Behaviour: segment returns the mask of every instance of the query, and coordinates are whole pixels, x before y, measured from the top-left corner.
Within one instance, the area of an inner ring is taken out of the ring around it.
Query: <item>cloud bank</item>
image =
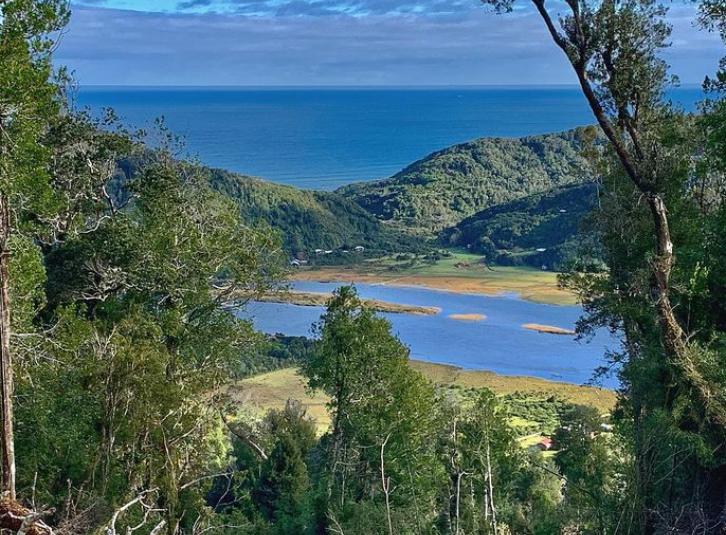
[[[506,16],[493,15],[474,0],[245,0],[155,0],[151,11],[150,2],[138,0],[87,0],[74,6],[73,17],[59,48],[56,61],[70,67],[82,84],[137,85],[375,85],[570,84],[575,82],[569,67],[549,39],[538,17],[527,8]],[[680,5],[671,11],[674,45],[665,56],[684,83],[697,83],[715,69],[722,47],[716,37],[693,28],[694,8]]]

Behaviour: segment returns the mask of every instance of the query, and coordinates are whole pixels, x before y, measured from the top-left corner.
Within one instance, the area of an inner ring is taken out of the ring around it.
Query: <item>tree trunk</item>
[[[391,514],[390,499],[390,477],[386,477],[385,472],[385,462],[384,451],[391,434],[387,435],[380,448],[380,462],[381,464],[380,469],[382,489],[384,493],[385,501],[387,522],[389,535],[393,535],[393,530]]]
[[[0,413],[2,417],[2,434],[1,438],[2,454],[2,494],[7,498],[15,501],[15,466],[13,416],[13,371],[12,356],[10,350],[10,308],[9,285],[9,261],[10,213],[7,195],[0,194],[0,384]]]
[[[498,529],[496,515],[496,510],[494,500],[494,490],[492,474],[490,448],[489,431],[487,428],[486,451],[487,479],[489,503],[491,514],[491,525],[495,534],[498,534]]]
[[[463,472],[459,472],[457,475],[456,486],[456,494],[455,509],[456,513],[455,517],[456,521],[455,535],[460,535],[460,507],[461,485],[461,481],[463,476]]]
[[[639,164],[643,158],[640,150],[639,133],[631,124],[627,129],[634,146],[634,155],[608,117],[599,98],[588,77],[586,48],[582,42],[575,44],[582,45],[574,49],[557,29],[553,20],[545,6],[544,0],[532,0],[554,41],[564,52],[576,74],[583,93],[598,123],[614,150],[626,173],[638,190],[646,197],[654,225],[654,236],[656,243],[656,256],[652,268],[656,293],[656,311],[661,332],[661,339],[668,362],[685,380],[688,386],[692,387],[710,419],[719,425],[726,426],[726,400],[723,392],[715,391],[713,386],[701,373],[688,354],[686,334],[675,316],[669,295],[669,282],[674,260],[673,245],[669,229],[667,208],[655,182],[641,172]],[[572,16],[577,20],[581,13],[573,8]],[[627,119],[620,111],[619,120]]]
[[[649,196],[648,202],[654,223],[656,243],[656,256],[653,266],[653,274],[656,282],[658,294],[658,306],[659,316],[663,333],[663,341],[666,351],[672,355],[681,355],[685,349],[684,332],[674,315],[669,296],[669,284],[671,272],[673,265],[673,245],[671,239],[668,220],[667,210],[661,196],[654,194]]]

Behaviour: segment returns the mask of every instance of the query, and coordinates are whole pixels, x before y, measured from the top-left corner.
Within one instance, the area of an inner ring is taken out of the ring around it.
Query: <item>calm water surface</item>
[[[603,356],[607,348],[616,349],[619,342],[606,331],[598,332],[590,342],[576,341],[573,337],[538,333],[520,328],[523,323],[538,323],[572,329],[581,313],[580,307],[536,304],[511,296],[494,297],[478,295],[459,294],[422,288],[408,288],[366,284],[358,284],[357,288],[362,297],[378,299],[405,304],[440,307],[443,311],[435,317],[403,314],[384,314],[392,323],[394,331],[411,350],[412,357],[433,362],[457,365],[467,369],[483,369],[510,375],[525,375],[580,384],[588,382],[596,368],[604,364]],[[318,320],[323,311],[322,307],[309,307],[271,303],[251,303],[241,315],[252,319],[256,327],[264,332],[310,337],[312,323]],[[339,285],[334,283],[296,282],[294,288],[301,291],[330,292]],[[474,313],[487,315],[487,319],[479,323],[450,319],[449,314]],[[604,381],[604,386],[615,387],[617,382],[611,378]]]
[[[386,177],[435,150],[484,136],[516,137],[564,130],[594,122],[591,113],[577,87],[533,87],[413,89],[286,89],[81,87],[77,103],[97,111],[105,107],[113,107],[125,123],[134,127],[148,127],[158,116],[164,116],[169,127],[176,133],[185,137],[188,151],[206,164],[305,188],[331,189],[350,182]],[[699,88],[681,88],[673,92],[672,97],[690,110],[701,95]]]

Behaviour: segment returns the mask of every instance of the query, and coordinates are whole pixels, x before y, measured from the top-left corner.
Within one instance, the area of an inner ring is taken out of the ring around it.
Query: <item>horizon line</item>
[[[558,88],[565,89],[573,89],[580,88],[579,84],[574,83],[570,84],[514,84],[510,83],[482,84],[453,84],[447,85],[443,84],[387,85],[380,84],[376,85],[330,84],[298,84],[294,85],[274,84],[267,85],[253,84],[170,84],[90,84],[76,83],[75,86],[81,88],[113,88],[144,89],[240,89],[253,90],[258,89],[273,90],[298,89],[323,90],[327,89],[334,90],[387,90],[401,89],[414,90],[419,89],[423,90],[430,89],[456,89],[460,90],[473,89],[554,89]],[[701,83],[692,82],[669,86],[665,89],[694,88],[702,88]]]

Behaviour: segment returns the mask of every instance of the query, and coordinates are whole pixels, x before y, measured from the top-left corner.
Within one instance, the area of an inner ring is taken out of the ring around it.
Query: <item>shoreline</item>
[[[478,322],[484,321],[488,318],[485,314],[473,313],[453,313],[448,315],[448,318],[459,321]]]
[[[535,323],[526,323],[521,326],[524,330],[525,329],[537,332],[543,334],[551,334],[555,335],[574,336],[577,334],[575,330],[558,327],[554,326]]]
[[[306,269],[295,271],[290,274],[290,281],[308,281],[324,283],[337,283],[352,284],[359,283],[406,288],[423,288],[460,294],[481,295],[492,297],[502,297],[515,293],[521,299],[535,303],[556,306],[572,306],[577,305],[576,295],[559,288],[555,284],[529,281],[526,277],[532,277],[532,272],[523,271],[519,274],[510,270],[503,272],[510,276],[497,278],[493,277],[449,276],[431,275],[374,273],[343,268],[327,268]]]
[[[481,369],[469,369],[453,364],[442,363],[418,359],[410,359],[408,364],[438,385],[453,385],[465,388],[487,388],[498,395],[512,394],[517,392],[545,394],[555,395],[571,402],[595,407],[606,413],[613,408],[616,400],[617,394],[615,389],[593,385],[572,383],[554,379],[547,379],[535,376],[502,374],[491,370]]]
[[[328,300],[332,297],[332,293],[291,291],[287,292],[266,294],[254,300],[263,302],[289,304],[299,306],[326,307]],[[376,299],[361,299],[361,302],[366,306],[378,312],[403,314],[422,315],[436,315],[442,312],[441,308],[432,306],[421,306],[395,303]]]

